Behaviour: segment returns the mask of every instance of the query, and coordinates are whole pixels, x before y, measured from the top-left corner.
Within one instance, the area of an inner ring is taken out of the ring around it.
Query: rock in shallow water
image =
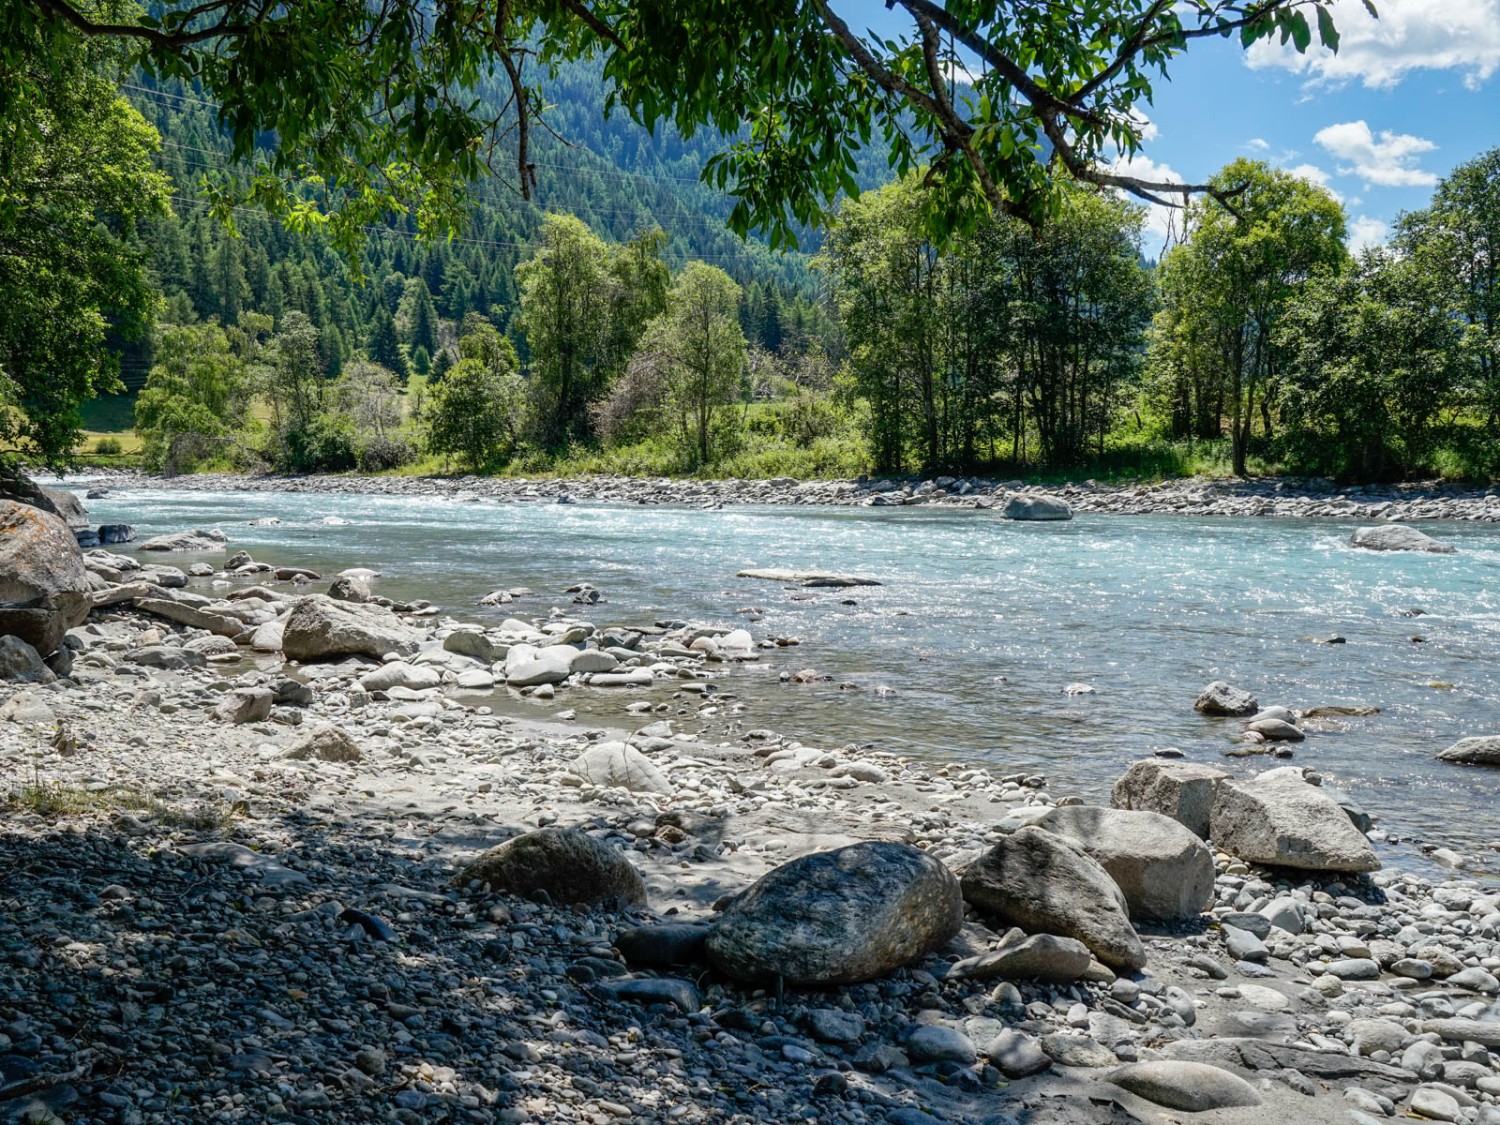
[[[516,837],[489,850],[462,869],[452,882],[460,888],[475,880],[486,883],[499,892],[523,896],[544,890],[555,904],[592,906],[643,905],[647,902],[647,892],[638,872],[619,851],[575,829],[546,828]]]
[[[1462,739],[1440,752],[1436,757],[1441,761],[1463,764],[1493,766],[1500,766],[1500,736],[1474,736]]]
[[[1049,496],[1011,496],[1000,514],[1005,519],[1019,521],[1066,521],[1073,519],[1073,513],[1069,504],[1060,498]]]
[[[1339,805],[1315,786],[1289,774],[1276,771],[1247,780],[1220,782],[1211,813],[1211,837],[1217,846],[1242,860],[1303,870],[1357,873],[1378,870],[1381,865],[1366,837],[1356,829]]]
[[[867,842],[799,858],[768,873],[732,902],[714,926],[707,945],[710,964],[728,976],[757,982],[781,977],[789,984],[816,985],[861,982],[894,970],[948,943],[962,926],[963,906],[958,881],[941,862],[906,843]]]
[[[1146,965],[1146,952],[1129,920],[1125,897],[1103,868],[1070,841],[1038,827],[1028,826],[1003,839],[963,871],[962,881],[963,898],[982,911],[1029,932],[1055,934],[1081,940],[1101,961],[1113,968],[1138,969]]]
[[[1232,686],[1224,681],[1214,681],[1204,688],[1195,702],[1195,710],[1200,713],[1212,716],[1243,716],[1255,713],[1258,705],[1255,696],[1248,692]]]
[[[1456,553],[1456,549],[1433,538],[1410,526],[1392,523],[1378,526],[1361,528],[1355,531],[1350,541],[1354,546],[1374,551],[1418,551],[1432,553],[1451,554]]]

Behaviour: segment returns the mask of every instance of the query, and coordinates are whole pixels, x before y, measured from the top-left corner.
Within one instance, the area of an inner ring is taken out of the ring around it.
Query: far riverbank
[[[1329,481],[1282,478],[1235,480],[1188,478],[1152,484],[1102,484],[1091,481],[1057,485],[942,476],[926,479],[884,477],[803,481],[787,477],[759,480],[713,480],[608,476],[535,479],[467,476],[433,477],[201,474],[174,477],[106,470],[81,473],[69,483],[96,482],[107,488],[145,487],[204,492],[234,491],[486,499],[501,502],[563,502],[574,501],[711,506],[751,504],[1000,508],[1012,494],[1047,495],[1064,498],[1075,513],[1137,515],[1166,514],[1238,517],[1276,517],[1386,521],[1449,520],[1500,522],[1500,488],[1432,482],[1336,487]]]

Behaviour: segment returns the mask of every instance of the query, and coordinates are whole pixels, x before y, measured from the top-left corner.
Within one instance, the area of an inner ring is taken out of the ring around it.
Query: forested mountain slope
[[[655,227],[669,233],[663,255],[674,268],[692,258],[719,265],[747,288],[745,327],[753,341],[777,345],[782,319],[800,320],[816,284],[806,264],[819,232],[807,232],[802,253],[773,254],[760,240],[742,240],[725,228],[729,199],[698,179],[704,163],[726,143],[718,134],[653,136],[621,114],[604,116],[604,87],[594,65],[569,63],[547,86],[551,129],[532,134],[536,185],[531,201],[500,177],[475,185],[472,212],[463,233],[448,241],[423,242],[409,225],[370,229],[359,283],[348,263],[321,238],[290,233],[276,220],[249,208],[235,213],[236,237],[209,211],[202,180],[245,175],[233,166],[214,103],[190,89],[137,76],[124,91],[163,137],[160,165],[174,180],[174,217],[149,224],[139,234],[151,250],[156,280],[167,302],[167,320],[215,317],[229,325],[248,309],[276,316],[295,308],[308,314],[318,330],[330,372],[363,346],[383,312],[395,317],[406,278],[422,276],[443,319],[457,321],[475,309],[506,326],[517,297],[513,268],[534,251],[542,217],[548,210],[576,215],[608,240],[621,241]],[[128,388],[138,390],[150,365],[149,343],[126,347],[121,370]],[[859,179],[874,187],[887,176],[883,153],[872,152]],[[498,105],[502,93],[497,85],[484,94]],[[502,156],[497,170],[510,170]]]

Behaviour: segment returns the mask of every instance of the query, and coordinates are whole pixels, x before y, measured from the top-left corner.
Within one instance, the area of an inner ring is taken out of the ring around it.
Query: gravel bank
[[[611,477],[537,480],[471,477],[450,478],[200,475],[170,478],[120,473],[99,473],[82,478],[115,487],[148,487],[200,491],[248,491],[462,497],[509,502],[591,501],[708,506],[746,504],[808,504],[1001,508],[1011,496],[1053,495],[1065,499],[1075,513],[1162,514],[1323,518],[1369,521],[1450,519],[1489,522],[1500,520],[1500,490],[1435,482],[1334,488],[1330,482],[1283,479],[1249,481],[1190,479],[1151,485],[1101,485],[1089,482],[1049,488],[974,478],[941,477],[924,481],[893,479],[800,482],[793,479],[708,481]]]
[[[810,746],[738,725],[729,666],[776,652],[728,627],[671,623],[632,631],[558,613],[473,634],[421,604],[393,606],[387,641],[407,649],[403,660],[345,657],[298,665],[224,637],[222,603],[167,586],[99,609],[72,636],[72,674],[51,684],[0,688],[0,765],[8,786],[0,847],[0,1119],[79,1122],[890,1122],[1148,1122],[1173,1105],[1212,1123],[1365,1121],[1408,1109],[1472,1125],[1500,1122],[1500,892],[1475,880],[1275,873],[1217,853],[1209,911],[1172,925],[1139,925],[1147,968],[1119,976],[1095,962],[1067,983],[961,976],[954,967],[1016,948],[1004,925],[970,908],[958,937],[913,964],[869,982],[818,990],[736,983],[692,957],[671,968],[626,962],[626,931],[642,923],[709,921],[729,897],[793,858],[866,840],[901,841],[958,870],[1057,804],[1077,804],[1045,778],[930,766],[848,745]],[[650,905],[591,910],[453,885],[454,875],[487,847],[547,825],[573,827],[629,858],[644,882]],[[299,603],[309,576],[267,570],[202,578],[232,588],[249,617]],[[641,727],[607,731],[571,721],[568,691],[634,691]],[[536,720],[499,717],[472,692],[503,671]],[[601,669],[614,652],[630,672],[550,666],[570,639]]]

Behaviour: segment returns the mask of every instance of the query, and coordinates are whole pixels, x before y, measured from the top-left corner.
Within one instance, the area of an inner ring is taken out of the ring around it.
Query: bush
[[[353,429],[346,419],[317,414],[304,428],[290,430],[285,434],[286,450],[286,467],[296,472],[339,472],[353,470],[357,464]]]
[[[357,466],[361,472],[380,472],[395,469],[408,464],[416,459],[417,451],[410,443],[400,438],[386,436],[371,438],[357,452]]]
[[[120,455],[123,451],[122,443],[116,438],[109,437],[98,438],[94,445],[94,453],[101,455]]]

